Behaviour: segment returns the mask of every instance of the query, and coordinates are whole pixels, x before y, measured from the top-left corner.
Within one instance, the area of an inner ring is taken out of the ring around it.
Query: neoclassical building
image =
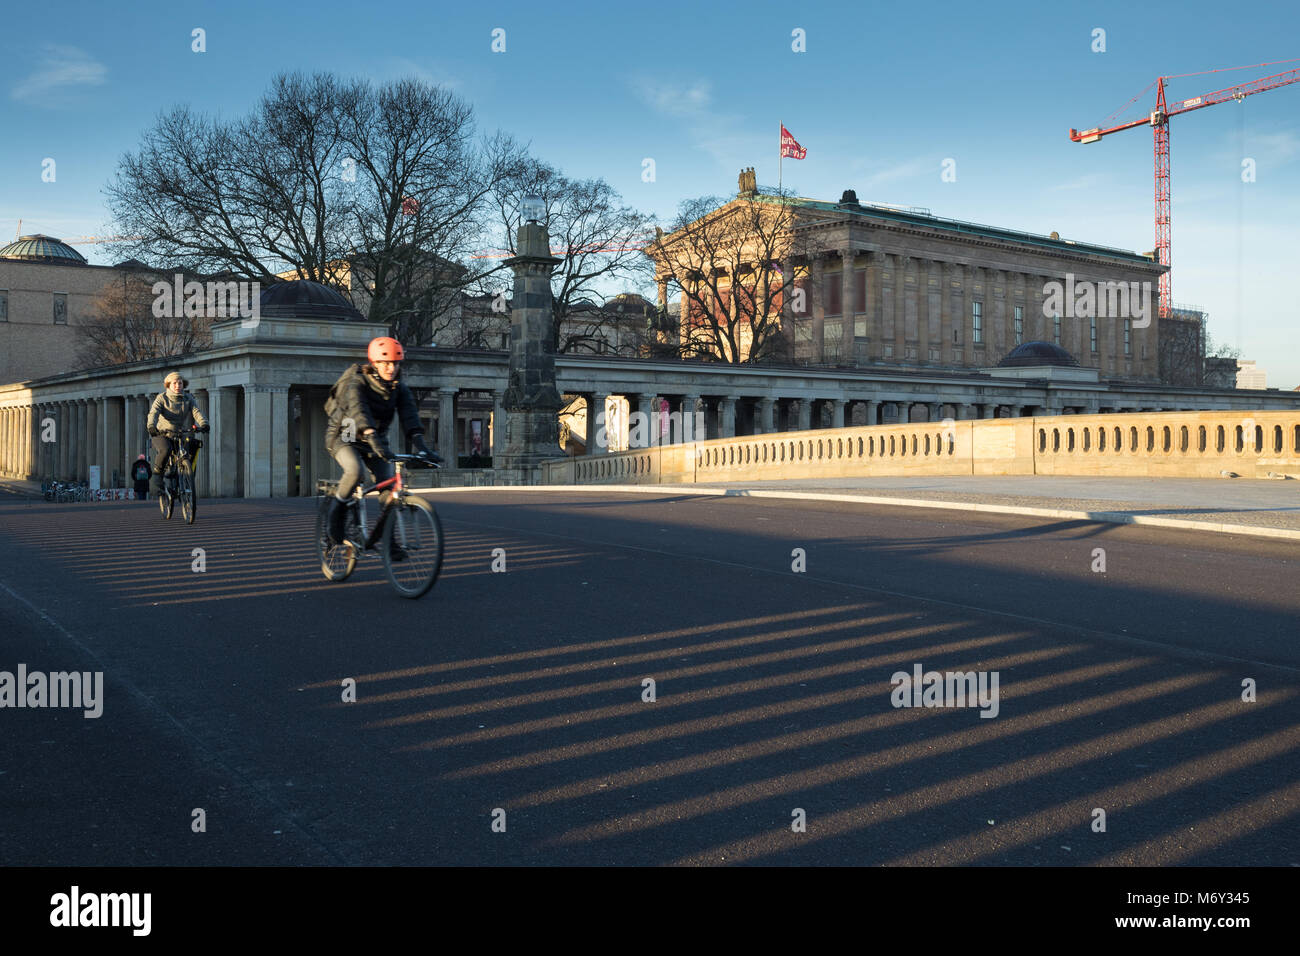
[[[749,203],[790,206],[789,248],[777,270],[805,294],[806,307],[801,314],[791,307],[795,295],[776,293],[772,305],[792,341],[795,361],[817,365],[968,369],[995,367],[1017,345],[1036,340],[1058,345],[1106,379],[1157,382],[1160,328],[1156,292],[1163,268],[1146,255],[1110,247],[936,217],[925,211],[859,203],[853,190],[846,190],[838,203],[808,199],[783,200],[757,192],[751,170],[741,174],[739,195],[719,211]],[[1113,283],[1147,283],[1152,291],[1149,328],[1131,303],[1118,310],[1104,291]],[[655,258],[661,308],[667,309],[670,283],[680,285],[681,270],[667,267],[664,252],[689,231],[665,234],[649,253]],[[1056,310],[1051,289],[1055,281],[1072,290],[1092,284],[1102,295],[1093,315],[1076,315],[1073,298]],[[696,272],[725,270],[734,257],[727,255],[696,264]],[[685,339],[699,319],[682,308],[681,336]],[[721,298],[733,300],[734,277],[724,277],[719,286]]]

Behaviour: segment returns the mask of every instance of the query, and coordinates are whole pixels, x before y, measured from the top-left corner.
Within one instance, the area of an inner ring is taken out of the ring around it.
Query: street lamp
[[[522,201],[522,217],[526,222],[541,223],[545,220],[545,205],[543,201],[540,197],[533,195],[526,195]]]

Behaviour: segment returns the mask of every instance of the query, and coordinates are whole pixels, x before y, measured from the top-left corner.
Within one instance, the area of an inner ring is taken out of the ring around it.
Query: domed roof
[[[998,367],[1031,367],[1038,366],[1079,367],[1078,361],[1065,349],[1055,344],[1041,341],[1024,342],[1011,351],[998,363]]]
[[[308,280],[292,280],[275,283],[264,288],[260,295],[260,309],[262,317],[296,318],[314,320],[347,321],[365,321],[364,316],[340,293],[324,285]]]
[[[35,234],[21,237],[0,249],[0,258],[7,259],[70,265],[86,265],[87,261],[80,253],[59,239],[41,234]]]

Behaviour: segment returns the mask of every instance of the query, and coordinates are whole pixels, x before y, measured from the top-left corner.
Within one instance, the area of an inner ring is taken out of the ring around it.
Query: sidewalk
[[[732,495],[858,501],[916,507],[932,507],[1185,528],[1300,540],[1300,482],[1286,480],[1029,476],[988,476],[980,477],[882,477],[662,486],[680,492],[691,488]]]

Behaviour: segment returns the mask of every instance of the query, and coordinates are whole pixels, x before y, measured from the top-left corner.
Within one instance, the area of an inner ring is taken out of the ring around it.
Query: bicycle
[[[388,459],[396,465],[394,477],[367,487],[358,486],[349,502],[343,543],[330,547],[327,524],[329,498],[337,488],[337,481],[318,481],[317,490],[319,496],[315,540],[323,574],[331,582],[343,581],[351,575],[362,552],[380,547],[389,582],[399,595],[413,600],[422,596],[434,585],[440,571],[444,548],[443,534],[437,513],[428,502],[406,491],[405,470],[411,464],[437,468],[436,463],[420,455],[397,454]],[[366,495],[386,490],[390,492],[372,530],[367,524]]]
[[[162,492],[158,496],[160,510],[164,520],[170,520],[175,504],[179,500],[183,517],[186,523],[193,524],[197,514],[197,494],[193,469],[194,459],[189,450],[190,439],[200,430],[191,427],[182,429],[173,437],[173,449],[164,465],[164,479]]]

